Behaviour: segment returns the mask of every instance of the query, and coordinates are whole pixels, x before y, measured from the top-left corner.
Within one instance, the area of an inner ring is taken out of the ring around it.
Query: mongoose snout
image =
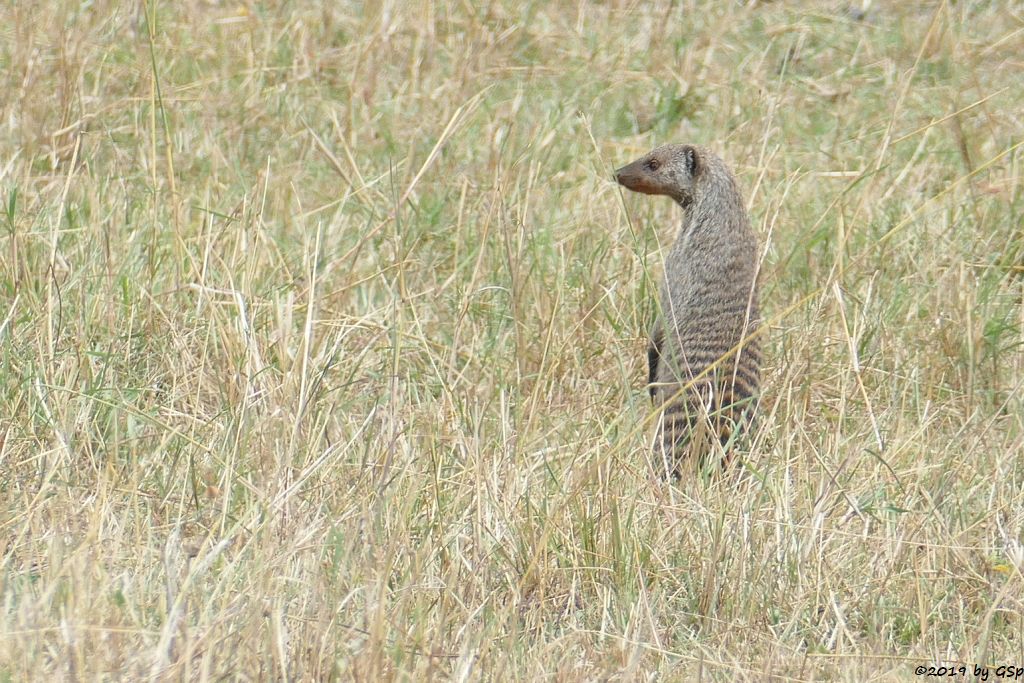
[[[685,463],[703,465],[713,459],[727,464],[753,416],[760,383],[761,344],[755,335],[759,322],[757,281],[758,247],[739,189],[724,162],[706,148],[693,145],[665,145],[614,172],[616,181],[631,191],[669,196],[684,208],[683,221],[665,261],[665,274],[660,293],[660,311],[651,330],[648,351],[648,383],[653,402],[659,411],[655,455],[667,474],[678,476]]]
[[[644,194],[653,195],[662,194],[659,190],[657,186],[649,182],[646,182],[642,175],[626,173],[618,173],[615,180],[621,185],[632,191]]]
[[[648,194],[658,194],[655,187],[645,181],[644,175],[637,166],[638,161],[634,163],[623,167],[615,171],[615,180],[621,185],[633,191]]]

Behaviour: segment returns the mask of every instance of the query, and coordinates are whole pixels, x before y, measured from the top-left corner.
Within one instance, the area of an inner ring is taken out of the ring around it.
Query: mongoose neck
[[[715,178],[708,178],[692,196],[677,202],[684,208],[683,233],[702,232],[709,230],[728,232],[747,229],[748,221],[745,205],[732,177],[726,173],[714,173]],[[737,222],[743,223],[742,227]]]

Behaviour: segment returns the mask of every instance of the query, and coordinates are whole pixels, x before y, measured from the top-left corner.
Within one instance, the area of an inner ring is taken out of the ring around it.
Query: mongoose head
[[[669,196],[686,208],[693,202],[695,185],[703,169],[704,163],[700,149],[692,145],[670,144],[656,148],[643,157],[615,171],[615,178],[618,183],[630,190],[646,194]]]

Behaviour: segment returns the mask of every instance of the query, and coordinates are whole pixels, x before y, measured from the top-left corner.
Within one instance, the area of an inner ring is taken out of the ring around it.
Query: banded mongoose
[[[757,282],[758,246],[736,181],[722,160],[704,147],[689,145],[664,145],[615,172],[616,182],[635,192],[669,196],[684,208],[682,225],[665,262],[665,272],[660,294],[660,312],[651,331],[648,349],[649,389],[653,402],[660,410],[654,449],[655,460],[667,475],[678,477],[686,467],[728,466],[738,440],[752,419],[760,383],[761,348],[755,333],[759,323]]]

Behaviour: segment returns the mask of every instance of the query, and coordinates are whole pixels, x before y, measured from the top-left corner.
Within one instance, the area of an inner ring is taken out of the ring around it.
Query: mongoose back
[[[736,181],[722,160],[705,148],[691,145],[665,145],[615,172],[617,182],[635,192],[669,196],[684,208],[684,216],[676,240],[667,256],[660,296],[660,312],[651,331],[648,352],[650,394],[660,412],[655,442],[655,460],[663,466],[667,475],[679,476],[684,466],[703,468],[714,463],[729,464],[737,440],[752,418],[759,389],[761,354],[759,340],[753,335],[760,321],[757,290],[758,246]]]

